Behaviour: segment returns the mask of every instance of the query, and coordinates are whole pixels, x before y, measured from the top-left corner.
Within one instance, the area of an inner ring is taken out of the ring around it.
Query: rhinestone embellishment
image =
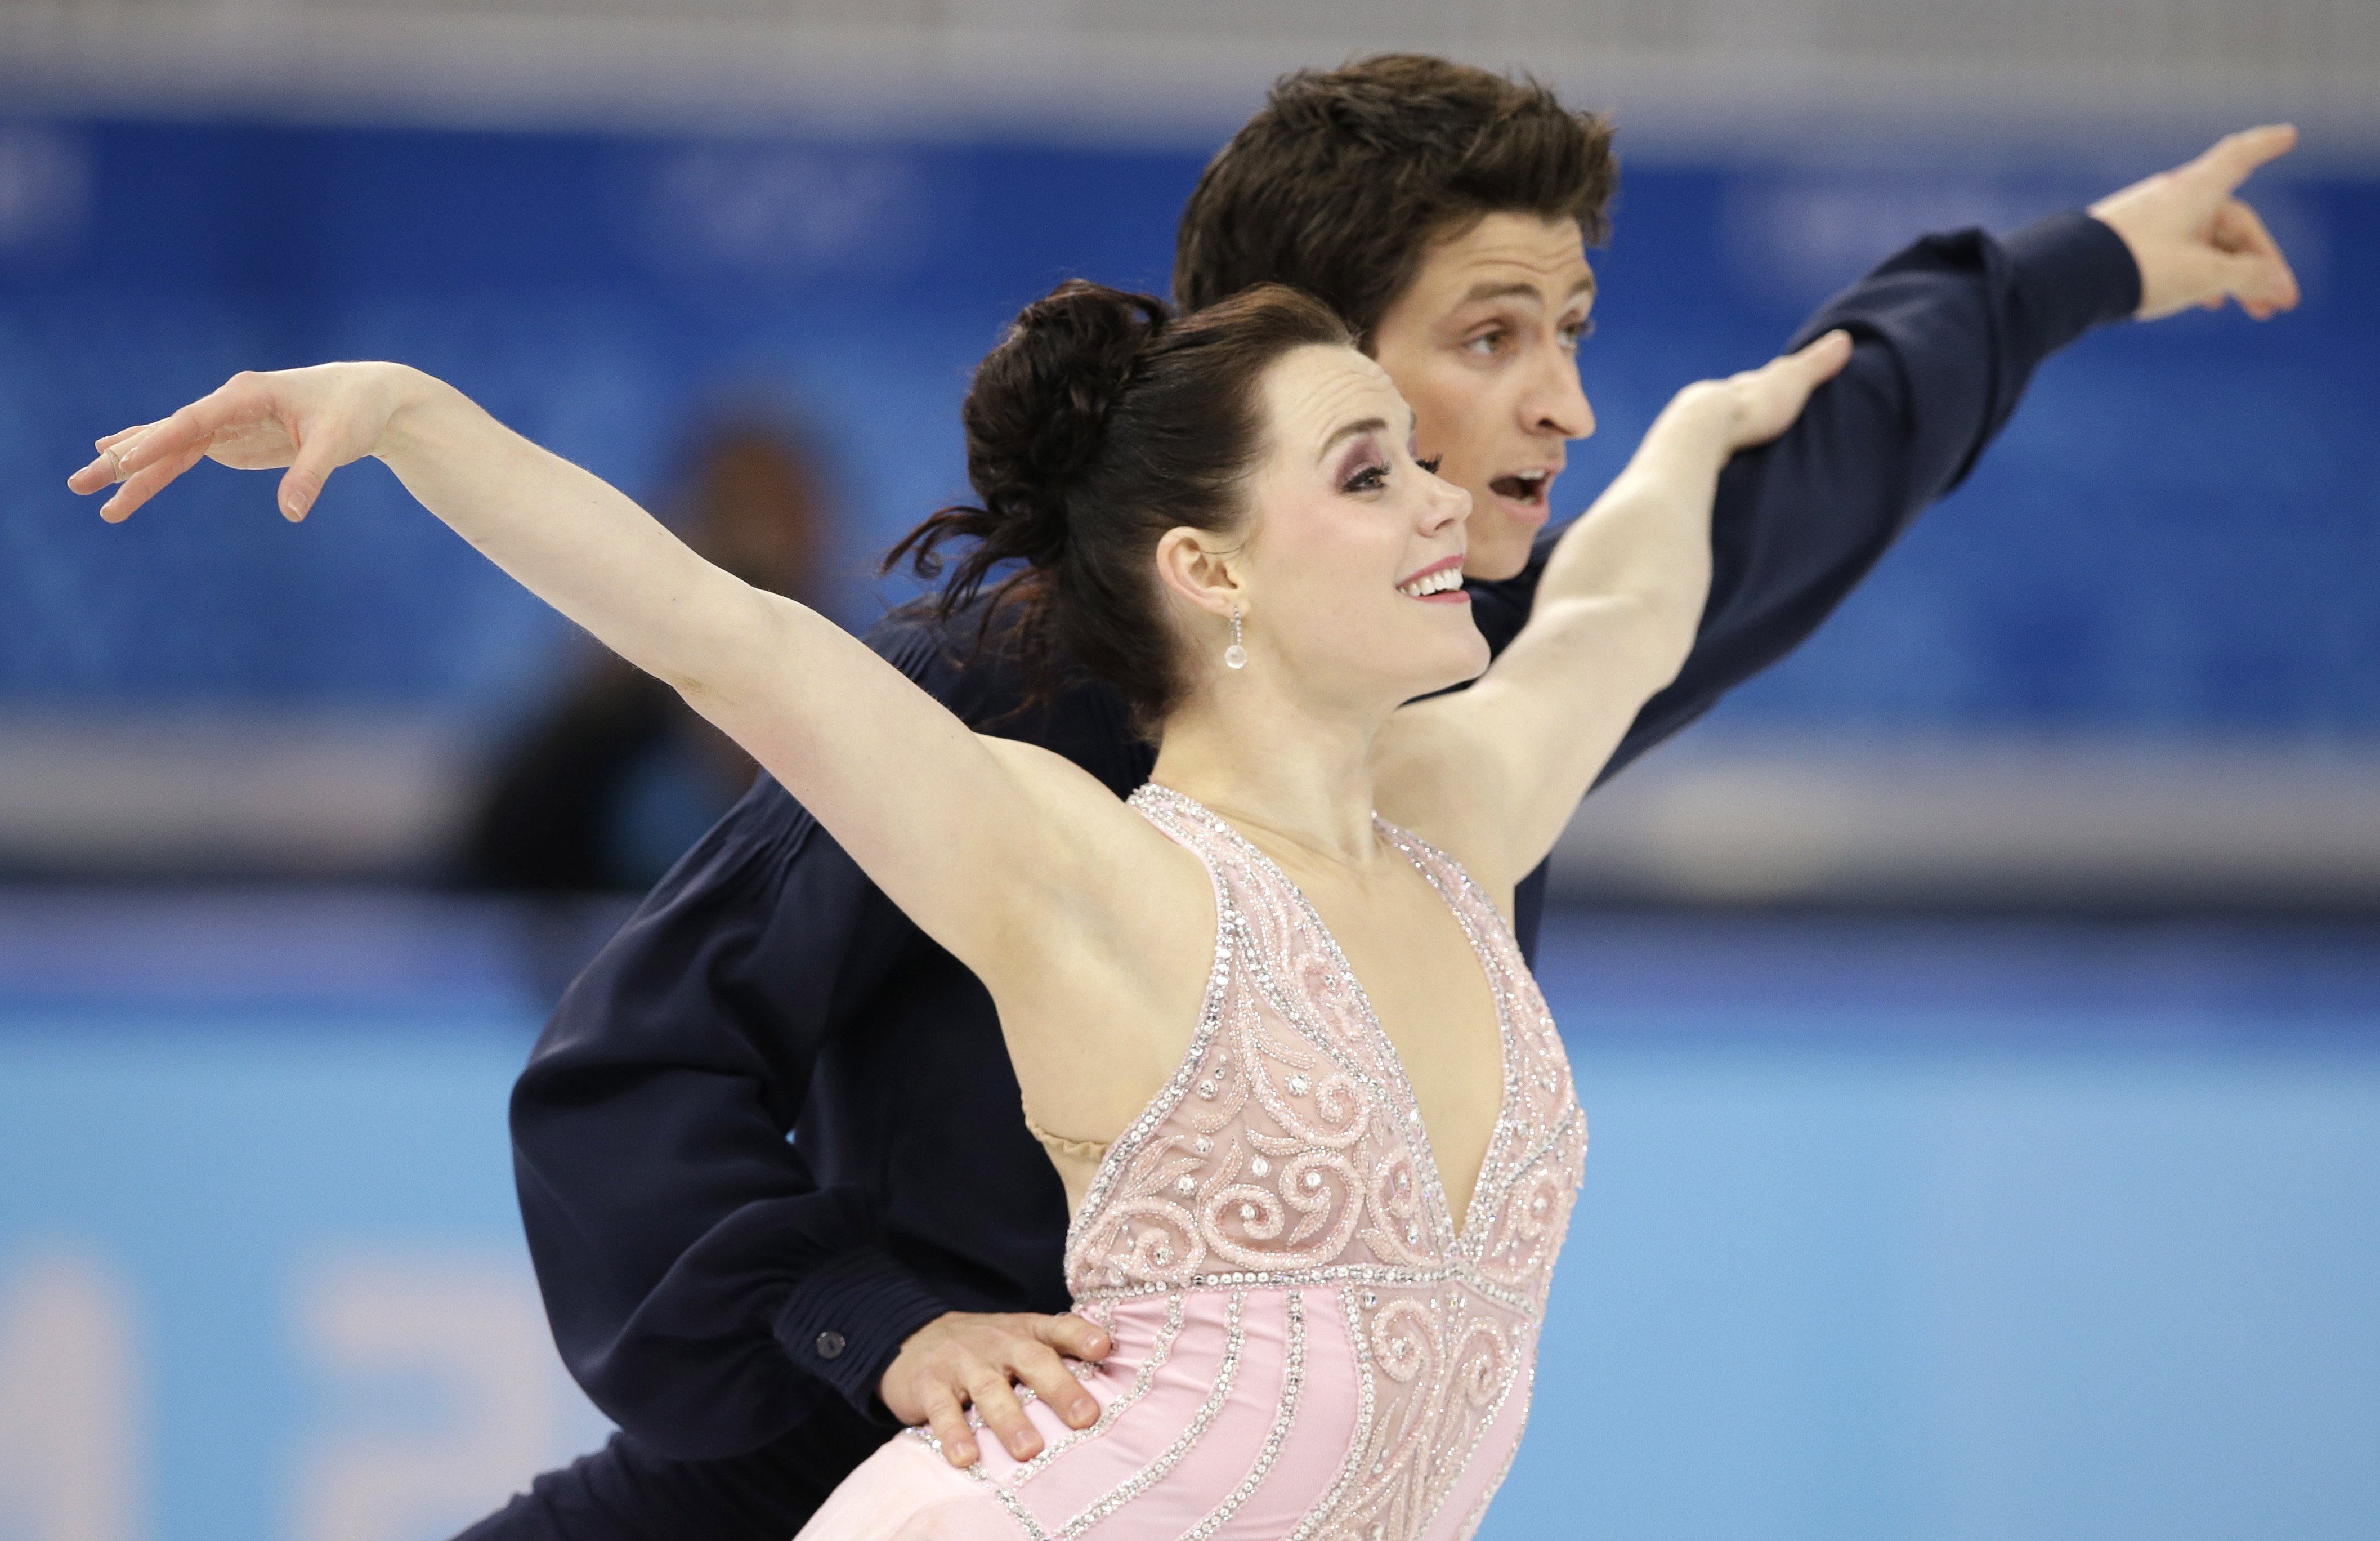
[[[1031,1541],[1088,1541],[1135,1496],[1160,1485],[1194,1506],[1170,1509],[1166,1533],[1208,1541],[1247,1528],[1287,1439],[1309,1438],[1296,1406],[1313,1334],[1330,1334],[1332,1375],[1353,1375],[1357,1418],[1331,1441],[1328,1490],[1301,1499],[1280,1541],[1393,1541],[1469,1534],[1512,1457],[1512,1398],[1526,1400],[1549,1271],[1568,1221],[1585,1137],[1560,1042],[1500,915],[1453,862],[1383,822],[1375,826],[1446,902],[1488,978],[1500,1042],[1502,1098],[1467,1212],[1454,1215],[1408,1079],[1362,988],[1305,898],[1262,852],[1191,799],[1153,785],[1134,795],[1133,806],[1204,861],[1213,880],[1217,921],[1212,967],[1191,1041],[1171,1077],[1099,1164],[1067,1241],[1067,1281],[1079,1311],[1137,1312],[1109,1387],[1123,1389],[1158,1316],[1148,1298],[1211,1294],[1172,1360],[1202,1365],[1205,1406],[1138,1449],[1154,1452],[1062,1499],[993,1450],[988,1486]],[[1218,1470],[1198,1440],[1234,1426],[1234,1469]],[[1238,1443],[1270,1426],[1261,1447]]]

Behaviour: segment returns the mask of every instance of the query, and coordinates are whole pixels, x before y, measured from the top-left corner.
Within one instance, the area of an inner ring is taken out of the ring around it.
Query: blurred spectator
[[[512,746],[498,766],[469,837],[464,871],[474,886],[551,892],[646,889],[744,793],[757,770],[749,757],[662,684],[606,652],[583,673],[574,688]],[[820,596],[824,560],[833,542],[824,478],[800,438],[778,424],[739,419],[697,431],[677,489],[663,506],[664,516],[698,552],[757,586],[812,603]]]

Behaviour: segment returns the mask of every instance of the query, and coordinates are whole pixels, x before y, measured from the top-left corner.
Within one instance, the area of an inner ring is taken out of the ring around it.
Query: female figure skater
[[[1293,290],[1260,287],[1175,322],[1156,300],[1073,282],[1028,309],[977,374],[964,414],[978,507],[938,514],[900,546],[928,573],[962,542],[944,601],[957,605],[999,575],[1046,667],[1087,667],[1114,683],[1160,744],[1153,780],[1126,805],[1053,753],[973,732],[832,622],[708,565],[618,491],[510,432],[449,386],[399,365],[340,364],[238,378],[164,420],[110,436],[73,488],[124,483],[102,512],[119,521],[203,455],[240,468],[284,467],[282,511],[302,519],[334,467],[375,455],[434,513],[547,601],[675,688],[783,781],[922,928],[980,975],[995,1000],[1028,1110],[1075,1207],[1065,1262],[1076,1308],[1112,1338],[1112,1355],[1078,1372],[1101,1412],[1081,1431],[1033,1405],[1045,1449],[1020,1463],[990,1443],[964,1473],[940,1459],[931,1431],[899,1435],[842,1486],[802,1534],[824,1541],[1035,1536],[1459,1537],[1475,1528],[1521,1437],[1541,1312],[1584,1159],[1585,1134],[1559,1038],[1506,928],[1512,885],[1541,860],[1628,722],[1684,658],[1705,595],[1713,484],[1730,453],[1779,433],[1849,351],[1840,333],[1752,373],[1689,387],[1661,414],[1629,467],[1559,545],[1525,630],[1474,689],[1427,699],[1488,665],[1459,578],[1469,499],[1412,457],[1408,407],[1330,311]]]

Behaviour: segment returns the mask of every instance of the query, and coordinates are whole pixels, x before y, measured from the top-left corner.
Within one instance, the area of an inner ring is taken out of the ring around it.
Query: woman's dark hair
[[[1617,176],[1609,124],[1600,115],[1569,109],[1545,86],[1428,55],[1395,53],[1365,58],[1335,70],[1301,70],[1277,80],[1267,102],[1207,167],[1182,216],[1172,283],[1176,301],[1193,311],[1257,283],[1286,283],[1319,297],[1366,340],[1415,277],[1430,245],[1463,237],[1485,216],[1500,212],[1575,221],[1590,245],[1603,242]]]
[[[1244,516],[1244,482],[1266,446],[1260,382],[1272,362],[1302,346],[1351,346],[1349,328],[1317,299],[1278,285],[1260,285],[1177,322],[1161,300],[1075,279],[1027,308],[978,370],[963,408],[969,477],[979,504],[942,509],[909,533],[886,556],[888,573],[905,558],[922,578],[942,576],[946,545],[965,540],[936,601],[943,621],[976,600],[999,569],[1022,564],[995,585],[978,631],[978,647],[998,611],[1021,603],[1016,635],[1041,694],[1069,663],[1113,685],[1125,698],[1141,730],[1151,733],[1187,686],[1166,624],[1152,555],[1160,537],[1176,527],[1227,532]]]

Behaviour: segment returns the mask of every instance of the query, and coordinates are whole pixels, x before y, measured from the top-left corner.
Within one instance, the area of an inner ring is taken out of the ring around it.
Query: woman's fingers
[[[1789,429],[1803,409],[1812,392],[1841,370],[1852,353],[1850,334],[1839,329],[1828,333],[1793,353],[1779,357],[1761,368],[1734,376],[1725,383],[1735,404],[1730,447],[1739,450],[1768,443]]]
[[[1790,403],[1789,411],[1797,412],[1807,394],[1840,371],[1852,355],[1850,333],[1840,328],[1828,332],[1794,352],[1776,358],[1757,370],[1752,371],[1751,378],[1762,387],[1780,394],[1780,404]]]
[[[68,478],[69,490],[84,495],[113,485],[118,489],[101,509],[101,516],[109,523],[122,522],[208,453],[208,438],[187,431],[170,419],[118,432],[99,441],[100,452],[93,461]]]
[[[207,451],[211,435],[191,414],[193,408],[186,407],[166,419],[118,431],[95,441],[96,458],[68,478],[69,490],[85,495],[110,485],[123,484],[128,490],[154,464],[170,464],[175,467],[161,479],[153,479],[128,502],[122,493],[111,500],[102,516],[117,523]]]
[[[204,455],[204,443],[186,444],[178,454],[166,460],[149,459],[139,470],[132,472],[100,511],[103,520],[110,523],[121,523]]]
[[[1814,389],[1840,371],[1852,356],[1852,343],[1849,331],[1839,328],[1826,333],[1790,357],[1804,370],[1807,389]]]
[[[120,481],[122,478],[119,464],[114,455],[103,449],[91,462],[70,475],[67,479],[69,490],[79,495],[86,495]]]
[[[352,425],[339,420],[336,396],[310,409],[303,391],[286,399],[273,377],[245,372],[162,420],[120,431],[96,441],[97,457],[67,479],[70,490],[86,494],[115,484],[120,487],[101,512],[111,522],[120,522],[200,458],[210,455],[239,469],[288,468],[278,497],[285,516],[297,521],[311,509],[331,472],[354,455],[339,453]],[[312,432],[304,423],[313,418]]]
[[[331,434],[320,431],[301,439],[295,457],[281,480],[277,499],[283,516],[292,523],[302,521],[312,507],[332,472],[343,463]]]
[[[152,463],[178,459],[193,448],[201,455],[211,447],[218,428],[215,415],[200,411],[212,396],[185,406],[164,419],[130,431],[111,447],[128,480]]]
[[[156,425],[143,424],[121,430],[94,441],[95,457],[83,467],[71,474],[67,479],[69,489],[79,494],[87,494],[127,480],[128,473],[124,466],[125,451],[129,443]]]

